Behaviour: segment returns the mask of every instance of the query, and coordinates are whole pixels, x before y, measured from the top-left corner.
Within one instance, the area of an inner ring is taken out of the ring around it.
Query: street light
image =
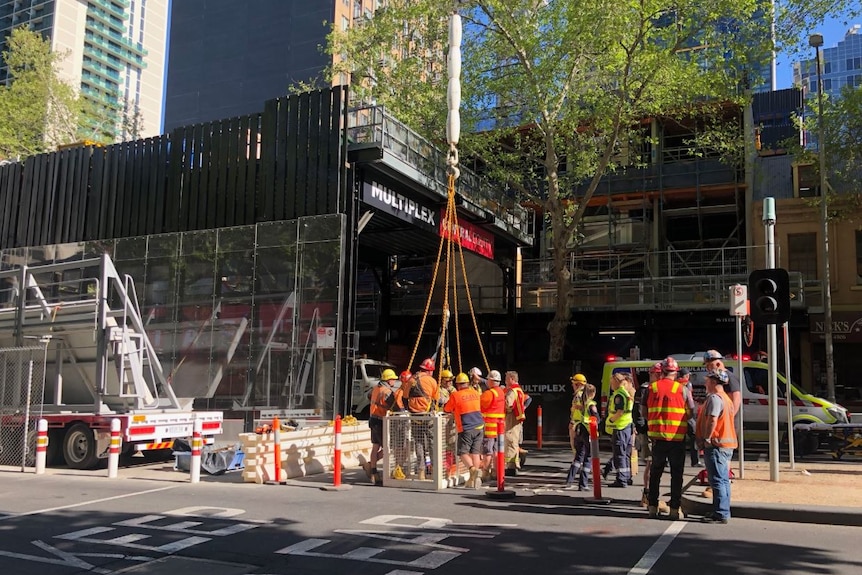
[[[823,108],[823,86],[821,74],[821,64],[820,49],[823,44],[823,35],[814,33],[809,38],[809,45],[815,49],[817,82],[818,116],[818,152],[820,177],[821,217],[823,239],[822,276],[822,285],[824,316],[824,332],[827,390],[827,397],[831,402],[835,402],[834,361],[832,316],[828,229],[828,198],[826,170],[826,159]]]

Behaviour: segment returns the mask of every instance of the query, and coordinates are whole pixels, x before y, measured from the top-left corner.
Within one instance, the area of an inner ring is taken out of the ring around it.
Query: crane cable
[[[445,215],[441,224],[441,237],[430,288],[423,313],[418,335],[407,366],[413,365],[427,320],[437,281],[444,245],[446,245],[446,253],[442,320],[438,366],[438,377],[445,365],[451,365],[451,359],[446,351],[446,331],[449,318],[449,302],[450,280],[452,288],[452,302],[455,320],[455,334],[458,372],[462,372],[461,339],[458,318],[458,281],[454,251],[457,247],[469,310],[482,359],[487,372],[490,368],[480,334],[468,281],[462,245],[460,239],[457,211],[455,199],[455,183],[460,175],[457,145],[460,134],[460,86],[461,54],[460,49],[462,33],[461,20],[456,11],[450,15],[448,64],[449,80],[447,92],[448,113],[446,129],[449,148],[447,159],[447,202]]]

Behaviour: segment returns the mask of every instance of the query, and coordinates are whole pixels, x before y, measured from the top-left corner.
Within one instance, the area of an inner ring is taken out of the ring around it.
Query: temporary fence
[[[41,405],[44,399],[46,351],[44,347],[31,346],[0,349],[0,464],[6,465],[21,466],[22,470],[35,465],[36,455],[37,421],[41,415]]]
[[[389,487],[408,487],[420,489],[437,490],[464,484],[469,476],[468,469],[457,455],[457,429],[452,414],[429,413],[427,414],[393,415],[385,416],[383,430],[383,485]]]

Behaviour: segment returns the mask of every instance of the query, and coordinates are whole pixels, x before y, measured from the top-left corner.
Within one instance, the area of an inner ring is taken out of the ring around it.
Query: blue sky
[[[838,42],[843,40],[846,32],[853,24],[858,23],[862,24],[862,18],[850,21],[844,25],[845,17],[828,18],[818,29],[812,31],[812,33],[817,32],[823,35],[824,39],[824,48],[828,48],[836,46]],[[792,86],[792,65],[793,61],[801,59],[798,55],[791,55],[779,54],[777,62],[777,89],[784,89]],[[806,46],[801,58],[814,58],[814,49]]]

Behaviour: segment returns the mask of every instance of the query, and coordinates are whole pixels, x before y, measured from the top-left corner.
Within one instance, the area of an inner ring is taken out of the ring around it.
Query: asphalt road
[[[529,472],[510,481],[519,496],[507,501],[492,500],[482,491],[455,489],[439,493],[371,487],[360,472],[345,473],[351,490],[322,491],[325,479],[294,481],[285,486],[263,486],[239,483],[239,477],[208,478],[192,486],[180,473],[148,473],[145,466],[121,470],[121,479],[111,480],[91,473],[78,475],[59,471],[46,476],[0,471],[0,566],[4,575],[62,575],[88,573],[245,575],[348,574],[374,575],[555,573],[708,574],[714,573],[857,574],[862,568],[859,528],[738,520],[726,525],[704,525],[693,519],[675,522],[649,520],[638,502],[638,488],[603,493],[615,499],[610,505],[589,505],[581,493],[559,489],[562,467],[558,452],[531,458]]]

